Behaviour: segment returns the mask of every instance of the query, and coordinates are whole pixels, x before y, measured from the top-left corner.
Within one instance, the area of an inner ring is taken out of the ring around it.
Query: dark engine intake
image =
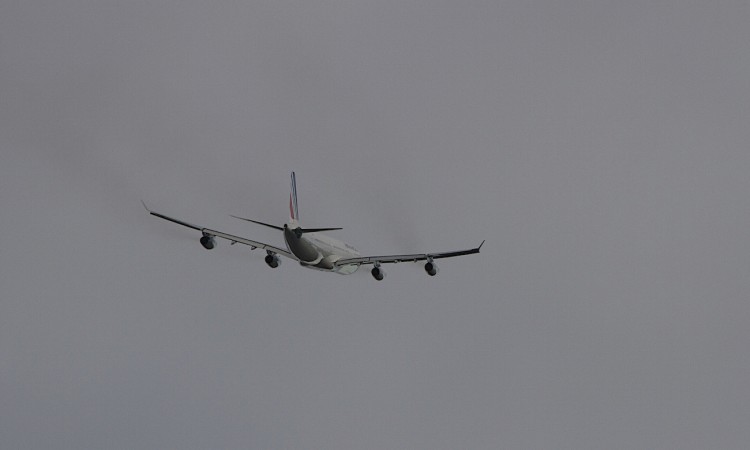
[[[278,256],[279,255],[268,253],[265,257],[265,261],[268,266],[272,268],[277,268],[280,264],[280,260]]]
[[[200,239],[201,244],[205,249],[210,250],[216,247],[216,243],[213,237],[214,236],[207,235],[203,235]]]
[[[424,268],[428,275],[433,276],[437,274],[439,269],[438,269],[437,265],[433,262],[427,262],[424,267]]]
[[[379,281],[383,280],[385,276],[385,271],[384,273],[383,269],[378,266],[375,266],[371,271],[372,276],[377,280]]]

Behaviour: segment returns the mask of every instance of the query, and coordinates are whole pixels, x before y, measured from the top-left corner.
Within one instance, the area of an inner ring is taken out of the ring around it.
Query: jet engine
[[[375,265],[371,271],[372,276],[377,280],[379,281],[383,280],[386,274],[382,268],[381,269],[380,265]]]
[[[213,236],[206,234],[205,234],[200,238],[200,242],[203,247],[208,250],[215,248],[216,244],[216,243]]]
[[[268,266],[272,268],[276,268],[280,265],[281,261],[278,255],[270,252],[269,251],[265,258],[265,262]]]
[[[433,276],[437,275],[439,269],[438,268],[436,264],[432,261],[428,261],[425,265],[424,268],[428,275]]]

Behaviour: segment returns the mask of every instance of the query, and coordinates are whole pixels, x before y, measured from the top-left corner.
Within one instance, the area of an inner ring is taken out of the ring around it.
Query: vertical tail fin
[[[297,196],[296,179],[295,172],[291,172],[291,182],[290,205],[290,222],[299,222],[299,216],[298,209]]]

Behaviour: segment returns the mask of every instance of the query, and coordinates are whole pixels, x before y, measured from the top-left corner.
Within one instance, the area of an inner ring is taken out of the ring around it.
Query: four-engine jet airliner
[[[362,265],[373,264],[371,274],[377,280],[382,280],[386,275],[380,264],[391,263],[425,261],[424,270],[431,276],[438,274],[438,268],[434,260],[438,259],[478,253],[484,241],[477,248],[448,252],[423,253],[400,255],[370,256],[362,256],[355,248],[350,245],[322,234],[320,232],[338,230],[342,228],[304,228],[300,227],[295,172],[291,173],[290,213],[289,221],[282,227],[236,216],[233,217],[282,231],[286,249],[192,224],[151,210],[143,203],[147,211],[152,215],[201,232],[200,242],[205,249],[213,249],[216,245],[215,237],[225,239],[233,244],[238,243],[248,245],[253,250],[258,248],[266,250],[265,263],[272,268],[278,267],[281,261],[279,255],[289,258],[308,268],[342,274],[352,274]]]

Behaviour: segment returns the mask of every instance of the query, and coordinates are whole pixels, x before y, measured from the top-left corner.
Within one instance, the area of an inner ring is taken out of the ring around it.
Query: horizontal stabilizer
[[[331,228],[298,228],[294,230],[300,234],[330,231],[341,230],[343,228],[336,227]],[[285,228],[277,226],[254,220],[236,216],[230,215],[231,217],[250,222],[262,225],[278,230],[283,231]]]
[[[249,219],[236,216],[232,215],[230,215],[231,217],[250,222],[262,225],[278,230],[283,231],[283,228],[278,226],[273,225],[262,222]]]
[[[330,231],[341,230],[344,228],[303,228],[300,230],[302,234],[309,233],[321,232]]]

